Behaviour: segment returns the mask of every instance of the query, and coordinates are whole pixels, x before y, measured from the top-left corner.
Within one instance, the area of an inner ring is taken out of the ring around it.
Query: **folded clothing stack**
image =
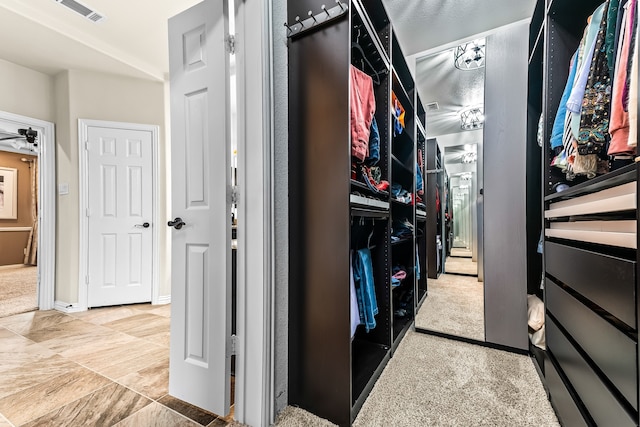
[[[412,203],[412,195],[407,190],[403,189],[401,185],[394,182],[391,187],[391,194],[394,199],[403,203],[410,204]]]
[[[401,220],[394,219],[392,223],[392,228],[391,239],[393,242],[406,239],[413,238],[414,226],[405,218]]]
[[[406,270],[404,266],[403,266],[397,265],[399,266],[394,266],[392,270],[393,274],[392,278],[391,279],[392,287],[396,287],[401,285],[402,282],[407,276]]]

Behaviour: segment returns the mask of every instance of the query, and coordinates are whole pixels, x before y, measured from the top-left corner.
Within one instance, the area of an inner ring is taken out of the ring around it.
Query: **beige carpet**
[[[484,291],[482,282],[478,282],[476,277],[460,276],[443,274],[437,279],[428,279],[428,296],[418,312],[416,318],[416,327],[427,329],[463,337],[484,341]]]
[[[464,426],[521,427],[555,427],[559,425],[531,359],[529,357],[409,331],[377,382],[354,423],[355,427],[383,427],[391,426],[414,427]],[[279,427],[324,427],[332,424],[298,408],[288,407],[281,413],[275,425]]]
[[[445,272],[448,273],[470,274],[475,275],[478,273],[477,262],[473,262],[471,258],[466,258],[449,256],[445,263]]]
[[[17,266],[4,266],[0,268],[0,317],[4,317],[37,309],[37,267]]]
[[[472,257],[472,252],[470,249],[462,248],[454,248],[456,247],[450,249],[451,256],[458,257]]]

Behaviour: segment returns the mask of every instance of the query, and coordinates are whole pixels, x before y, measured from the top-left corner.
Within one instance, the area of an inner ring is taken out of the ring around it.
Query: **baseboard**
[[[171,303],[171,295],[166,295],[164,296],[159,296],[156,303],[154,304],[158,305],[162,305],[169,304]]]
[[[499,350],[505,351],[507,352],[525,355],[529,355],[529,349],[521,349],[513,347],[474,339],[450,334],[432,330],[416,327],[415,330],[416,332],[424,334],[466,343]]]
[[[78,303],[69,303],[61,301],[55,301],[54,305],[54,309],[65,313],[73,313],[78,312],[85,311],[87,310],[81,307],[80,307]]]

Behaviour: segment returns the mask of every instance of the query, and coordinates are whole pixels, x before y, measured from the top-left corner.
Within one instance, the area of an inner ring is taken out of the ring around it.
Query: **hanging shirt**
[[[632,153],[636,150],[632,148],[628,147],[629,133],[629,114],[623,107],[623,88],[626,80],[631,44],[630,32],[632,28],[630,17],[630,11],[629,7],[625,7],[623,11],[622,26],[620,36],[620,42],[618,51],[616,57],[616,65],[613,82],[609,131],[611,135],[610,143],[607,155],[616,155]]]
[[[351,155],[362,163],[368,155],[368,145],[370,134],[370,127],[375,111],[375,99],[373,89],[373,82],[370,76],[351,65],[350,70],[350,105],[351,127]]]
[[[637,137],[638,115],[637,107],[638,103],[638,72],[639,50],[639,43],[637,40],[633,47],[633,51],[631,55],[631,65],[629,97],[629,105],[632,107],[628,109],[629,117],[629,137],[627,145],[634,148],[637,146]]]
[[[567,114],[567,102],[572,90],[578,66],[578,51],[576,51],[573,56],[571,62],[569,75],[560,103],[554,122],[550,144],[552,149],[563,146],[563,137],[566,114]]]
[[[609,7],[607,13],[607,29],[605,37],[605,50],[607,58],[607,61],[610,71],[613,72],[617,52],[615,43],[616,35],[618,30],[617,25],[619,25],[617,21],[619,14],[620,0],[610,0]],[[613,74],[611,76],[613,79]]]

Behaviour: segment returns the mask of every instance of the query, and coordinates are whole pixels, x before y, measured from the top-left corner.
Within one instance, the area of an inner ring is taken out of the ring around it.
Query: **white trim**
[[[152,196],[153,200],[152,227],[152,304],[159,304],[159,229],[163,228],[159,222],[159,215],[158,172],[159,126],[154,125],[85,119],[78,119],[79,174],[80,181],[79,186],[79,225],[80,229],[79,240],[80,246],[79,251],[78,304],[81,310],[88,310],[88,291],[85,279],[88,273],[88,221],[85,213],[88,206],[88,161],[85,143],[88,139],[88,127],[98,127],[144,131],[150,132],[152,136]]]
[[[61,301],[55,301],[54,308],[55,310],[60,311],[66,313],[74,313],[79,312],[86,311],[86,308],[82,308],[78,303],[74,304]]]
[[[152,302],[152,304],[157,305],[161,305],[170,304],[171,302],[171,295],[163,295],[165,296],[160,296],[156,298],[154,302]]]
[[[32,229],[32,227],[0,227],[0,232],[30,232]]]
[[[237,232],[238,245],[237,260],[237,336],[235,417],[239,422],[256,427],[265,427],[272,424],[274,413],[273,384],[273,329],[274,246],[273,236],[274,224],[273,209],[273,110],[271,1],[255,0],[236,1],[236,53],[238,128],[238,216],[240,225]]]
[[[40,310],[49,310],[54,308],[56,254],[56,165],[55,157],[56,151],[55,128],[53,123],[37,119],[6,112],[0,111],[0,122],[9,122],[21,128],[30,126],[39,132],[38,138],[39,150],[38,156],[39,176],[39,190],[38,213],[39,228],[38,243],[38,275],[39,279],[38,294],[38,305]],[[16,150],[5,150],[8,151],[29,154],[35,153]]]

